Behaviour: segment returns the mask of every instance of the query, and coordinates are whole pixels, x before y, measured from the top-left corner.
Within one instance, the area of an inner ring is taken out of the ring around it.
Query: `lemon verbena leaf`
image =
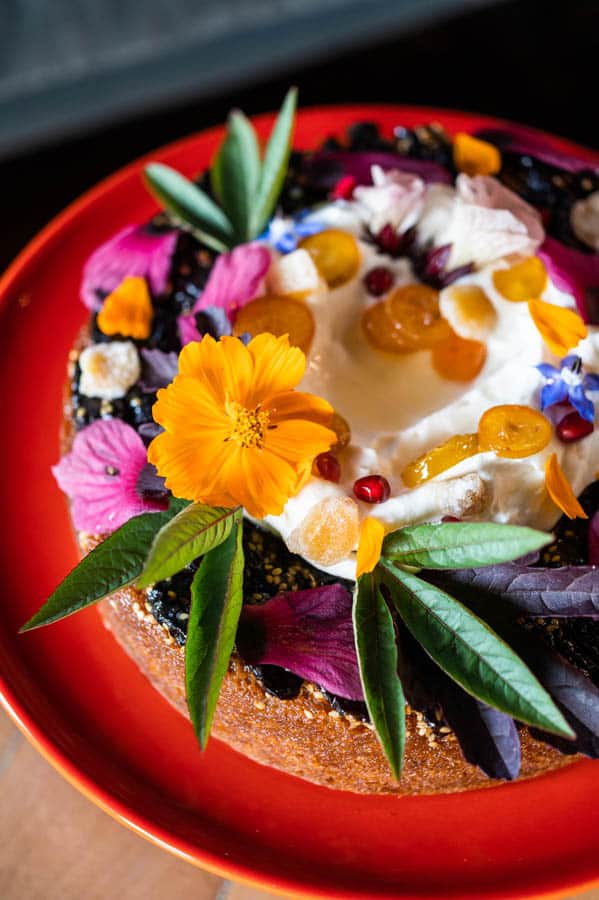
[[[355,638],[361,679],[365,701],[378,738],[395,777],[399,779],[402,770],[405,738],[405,699],[398,671],[398,657],[395,632],[391,614],[377,584],[373,573],[364,573],[358,580],[354,594],[353,617]]]
[[[236,238],[241,242],[249,240],[251,236],[251,216],[259,178],[261,165],[257,139],[253,126],[241,111],[234,111],[229,116],[227,134],[219,149],[211,170],[212,185],[235,231]]]
[[[251,224],[251,237],[259,236],[265,228],[274,208],[286,174],[291,147],[297,99],[297,88],[292,88],[287,93],[270,136],[266,149],[257,190],[257,194],[254,206]]]
[[[144,168],[144,180],[148,189],[175,220],[190,226],[204,242],[219,252],[226,251],[234,242],[234,233],[233,228],[227,217],[217,204],[203,191],[191,181],[170,167],[160,163],[151,163]]]
[[[194,577],[191,588],[191,604],[185,655],[185,675],[187,702],[191,718],[200,746],[204,749],[208,740],[211,725],[222,682],[227,670],[235,639],[243,598],[243,574],[244,562],[242,544],[242,523],[237,520],[224,541],[205,555]]]
[[[476,698],[524,723],[567,738],[575,736],[550,696],[528,667],[510,647],[486,624],[458,601],[436,587],[407,572],[395,568],[388,561],[382,560],[379,569],[384,583],[389,590],[397,611],[412,634],[434,661],[465,690]]]
[[[149,548],[156,534],[186,505],[187,501],[172,500],[169,509],[163,512],[145,513],[130,519],[87,554],[59,585],[39,611],[22,627],[20,631],[28,631],[57,621],[97,602],[117,590],[133,583],[142,571]]]
[[[156,582],[161,581],[177,573],[194,560],[210,551],[224,541],[229,535],[235,523],[240,521],[241,513],[239,507],[229,508],[213,507],[198,503],[189,505],[170,521],[165,526],[155,537],[141,575],[137,582],[137,588],[142,589]]]

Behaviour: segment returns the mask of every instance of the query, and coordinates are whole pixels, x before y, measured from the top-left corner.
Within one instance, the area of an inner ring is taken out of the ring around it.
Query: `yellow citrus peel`
[[[538,299],[530,299],[528,303],[529,311],[532,319],[546,344],[553,353],[561,357],[577,346],[579,342],[587,336],[587,328],[581,317],[572,310],[545,302]]]
[[[479,175],[493,175],[499,172],[502,164],[501,155],[497,147],[485,141],[475,138],[468,134],[461,132],[454,137],[453,152],[454,164],[458,170],[470,176]]]
[[[97,317],[97,325],[103,333],[109,335],[117,334],[127,337],[143,340],[150,336],[153,314],[152,304],[148,287],[145,278],[136,276],[130,276],[125,278],[115,290],[105,298],[104,304]]]
[[[358,578],[363,574],[373,571],[380,559],[385,531],[383,524],[378,520],[372,517],[367,517],[361,522],[357,554],[357,566],[356,577]]]
[[[550,496],[553,501],[570,519],[579,518],[587,519],[588,517],[575,495],[570,484],[565,475],[558,461],[556,453],[553,453],[548,459],[545,466],[545,485]]]
[[[529,257],[505,269],[498,269],[493,274],[493,283],[496,290],[506,299],[513,302],[523,302],[540,297],[547,285],[548,278],[546,269],[541,259],[537,257]]]

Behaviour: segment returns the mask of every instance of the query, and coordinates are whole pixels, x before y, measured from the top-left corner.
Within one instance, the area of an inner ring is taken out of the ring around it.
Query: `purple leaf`
[[[152,393],[167,386],[173,381],[178,369],[178,355],[174,352],[164,352],[158,349],[142,348],[140,352],[143,360],[142,375],[139,384],[144,392]]]
[[[372,166],[376,165],[385,171],[393,169],[419,176],[425,183],[452,183],[451,175],[444,167],[432,162],[412,159],[397,153],[380,151],[355,152],[351,151],[321,151],[314,154],[305,164],[315,185],[326,190],[332,190],[340,176],[352,176],[358,185],[372,185],[371,172]]]
[[[593,516],[589,525],[588,542],[589,562],[593,565],[599,566],[599,510]]]
[[[549,276],[557,288],[574,296],[579,312],[586,322],[592,324],[599,324],[599,254],[591,252],[587,253],[571,248],[552,238],[546,237],[537,254],[546,266]]]
[[[508,563],[480,568],[427,573],[426,578],[441,587],[453,596],[462,597],[465,590],[478,596],[483,618],[487,619],[487,610],[491,610],[503,601],[507,603],[520,614],[538,617],[599,617],[599,569],[592,566],[575,566],[555,568],[536,568],[514,563]]]
[[[362,700],[363,696],[353,635],[352,614],[352,596],[340,583],[307,590],[280,594],[263,603],[243,606],[237,638],[238,649],[245,661],[252,665],[273,665],[281,667],[315,683],[338,696],[354,700]]]

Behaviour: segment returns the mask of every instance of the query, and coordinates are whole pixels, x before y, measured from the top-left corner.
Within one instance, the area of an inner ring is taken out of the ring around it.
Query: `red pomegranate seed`
[[[578,412],[573,411],[560,420],[556,428],[557,437],[564,443],[571,443],[579,440],[591,434],[594,429],[593,423],[581,417]]]
[[[457,523],[461,521],[461,519],[457,517],[450,515],[446,515],[442,517],[442,523]]]
[[[390,497],[390,485],[386,478],[380,475],[369,475],[356,480],[354,484],[353,489],[356,498],[363,501],[371,504],[384,502]]]
[[[337,458],[331,452],[326,452],[317,456],[315,460],[315,464],[319,474],[324,479],[336,483],[340,482],[341,472],[341,467]]]
[[[364,278],[364,283],[368,291],[372,296],[379,297],[388,292],[394,283],[394,276],[392,271],[386,267],[382,266],[377,266],[368,271]]]
[[[331,198],[336,199],[351,200],[353,195],[354,190],[357,185],[357,182],[355,177],[351,175],[346,175],[341,178],[334,187],[331,193]]]

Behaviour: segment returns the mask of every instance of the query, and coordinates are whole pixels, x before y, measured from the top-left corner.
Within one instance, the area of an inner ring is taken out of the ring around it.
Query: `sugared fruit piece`
[[[580,416],[578,412],[573,411],[562,418],[556,427],[556,433],[559,439],[564,443],[573,443],[591,434],[594,430],[594,424]]]
[[[360,253],[358,245],[354,237],[349,233],[336,229],[328,229],[305,238],[299,243],[299,248],[308,252],[312,258],[318,270],[329,286],[333,288],[340,286],[353,278],[359,269],[360,261]]]
[[[394,281],[394,274],[390,269],[384,266],[376,266],[368,271],[364,277],[364,284],[369,294],[376,297],[380,297],[387,293],[393,285]]]
[[[496,146],[485,141],[476,138],[466,133],[460,132],[454,137],[453,152],[453,158],[456,169],[470,176],[481,175],[494,175],[500,171],[502,163],[501,155]]]
[[[267,278],[267,288],[270,294],[278,296],[287,296],[297,299],[305,299],[327,289],[311,256],[306,250],[299,249],[282,256],[271,263]]]
[[[487,353],[486,344],[480,341],[464,339],[453,332],[446,340],[434,346],[432,350],[432,362],[435,369],[443,378],[454,381],[467,382],[475,378],[483,368]]]
[[[496,325],[497,314],[494,306],[484,291],[476,285],[452,285],[441,292],[439,302],[442,315],[446,318],[454,332],[462,338],[479,341],[484,341]]]
[[[290,535],[287,543],[290,550],[299,554],[318,564],[329,566],[339,562],[348,557],[357,545],[359,533],[359,519],[357,503],[348,497],[337,497],[333,496],[324,499],[313,507],[301,523]]]
[[[478,438],[476,434],[463,434],[454,436],[427,453],[422,455],[405,467],[402,473],[402,478],[407,487],[413,488],[443,472],[465,459],[479,453]]]
[[[235,319],[233,331],[236,336],[246,333],[254,336],[263,332],[269,332],[277,337],[288,333],[290,343],[307,353],[309,349],[314,333],[314,321],[311,311],[303,301],[287,297],[282,297],[271,295],[266,295],[253,300],[239,310]]]
[[[330,452],[325,452],[317,456],[314,462],[317,475],[326,480],[335,483],[340,482],[341,472],[341,468],[340,463],[336,456]]]
[[[370,343],[379,349],[397,353],[405,353],[432,348],[435,344],[448,338],[452,329],[440,313],[438,292],[425,285],[411,284],[396,289],[384,300],[371,306],[365,311],[362,321],[363,328]]]
[[[499,269],[493,273],[493,283],[497,291],[506,299],[513,302],[523,302],[540,297],[547,285],[547,273],[543,262],[537,257],[530,257],[505,269]]]
[[[527,457],[537,453],[544,449],[550,441],[553,431],[551,423],[543,414],[527,406],[510,404],[496,406],[487,410],[480,419],[478,433],[480,451],[493,451],[500,457],[515,459]]]
[[[390,486],[388,480],[383,476],[376,474],[363,477],[356,480],[353,487],[354,495],[361,501],[373,504],[385,502],[390,497]]]

